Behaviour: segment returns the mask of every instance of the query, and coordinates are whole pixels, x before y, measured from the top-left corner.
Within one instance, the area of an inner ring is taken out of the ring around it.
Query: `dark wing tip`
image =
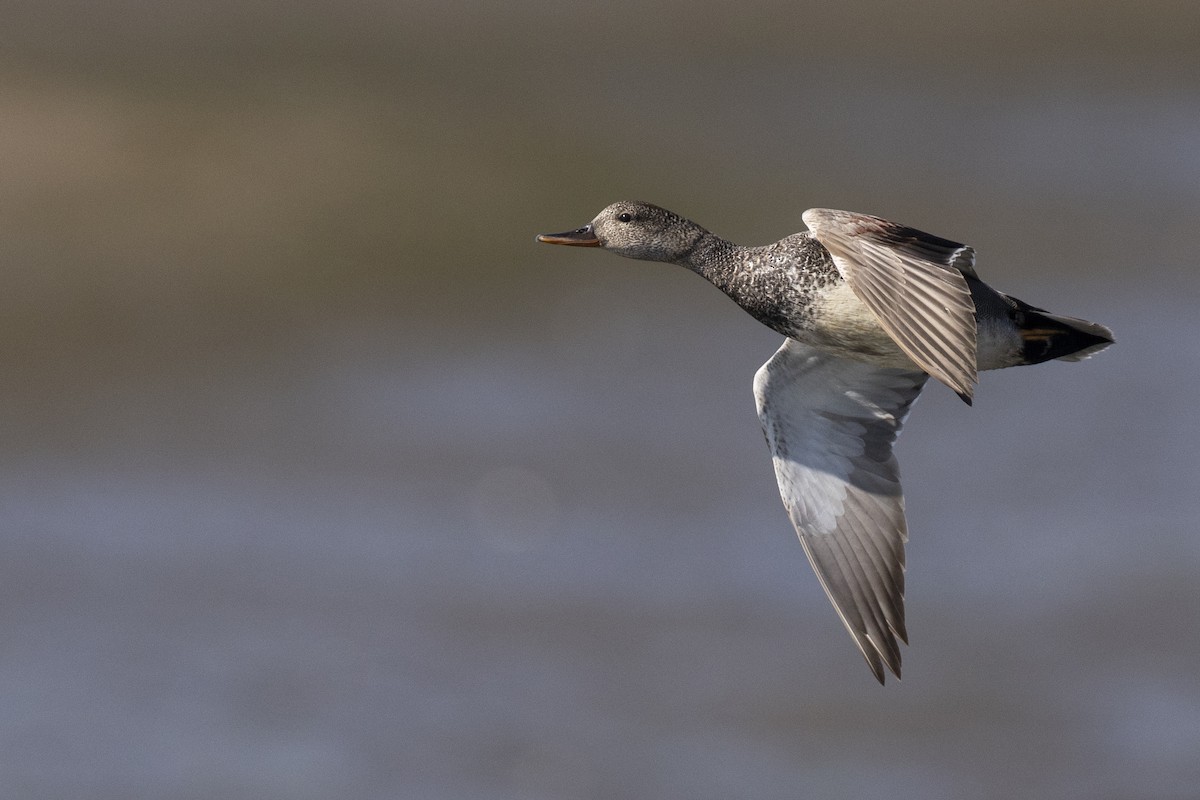
[[[869,653],[864,649],[863,654],[873,675],[880,685],[886,685],[887,671],[891,672],[897,680],[901,680],[901,665],[898,653],[891,657],[882,657],[878,651]]]

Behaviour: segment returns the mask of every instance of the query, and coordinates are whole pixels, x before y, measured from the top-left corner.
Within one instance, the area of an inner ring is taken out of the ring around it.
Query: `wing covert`
[[[873,216],[828,209],[809,209],[802,217],[819,242],[830,252],[836,266],[858,298],[863,301],[900,348],[925,371],[957,392],[969,404],[977,378],[975,307],[964,275],[975,276],[973,248]]]

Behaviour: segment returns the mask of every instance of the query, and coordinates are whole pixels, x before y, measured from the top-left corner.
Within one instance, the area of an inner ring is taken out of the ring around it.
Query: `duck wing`
[[[872,216],[829,209],[810,209],[802,215],[805,223],[831,255],[836,266],[850,286],[900,348],[925,371],[954,390],[969,405],[977,379],[975,307],[964,275],[975,276],[973,248]]]
[[[884,368],[864,362],[837,357],[789,338],[755,375],[754,390],[758,412],[772,456],[782,500],[813,568],[834,607],[879,681],[884,683],[884,664],[899,678],[901,658],[897,639],[908,643],[904,620],[904,545],[907,535],[903,498],[893,444],[912,405],[928,378],[923,372]]]

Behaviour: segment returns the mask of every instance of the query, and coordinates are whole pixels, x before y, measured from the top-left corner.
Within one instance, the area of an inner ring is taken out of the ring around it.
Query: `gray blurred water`
[[[789,10],[755,5],[678,26],[671,8],[614,13],[539,3],[498,11],[356,3],[336,14],[318,3],[279,23],[267,4],[212,17],[184,3],[177,18],[116,5],[112,19],[35,30],[7,51],[0,198],[4,274],[0,482],[0,797],[495,798],[964,797],[1193,798],[1200,789],[1198,471],[1195,220],[1200,207],[1199,91],[1186,74],[1190,6],[1170,6],[1179,26],[1107,6],[1078,31],[1070,7],[1011,6],[1002,17],[921,3],[965,51],[911,57],[893,33],[929,37],[918,13],[862,24],[842,9],[806,9],[817,32],[790,50]],[[533,244],[533,233],[578,225],[619,196],[660,201],[741,242],[765,242],[796,230],[804,207],[839,206],[880,214],[976,245],[981,276],[1027,302],[1111,325],[1119,343],[1093,360],[985,374],[973,409],[935,385],[919,401],[899,445],[911,528],[905,680],[876,686],[817,584],[784,515],[751,401],[750,378],[780,342],[699,279],[673,268]],[[838,35],[874,55],[850,60]]]

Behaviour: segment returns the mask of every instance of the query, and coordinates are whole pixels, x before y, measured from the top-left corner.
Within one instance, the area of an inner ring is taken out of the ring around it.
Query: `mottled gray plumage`
[[[992,289],[977,278],[972,248],[872,216],[815,208],[803,214],[810,229],[761,247],[738,246],[665,209],[644,202],[614,202],[582,229],[537,237],[545,243],[600,247],[626,257],[679,264],[703,276],[761,322],[788,338],[755,376],[754,394],[785,506],[821,584],[878,680],[884,682],[884,667],[900,677],[899,641],[907,641],[903,604],[906,527],[898,470],[891,448],[907,414],[930,374],[971,403],[978,371],[1058,359],[1080,360],[1112,344],[1111,331],[1092,322],[1048,313]]]

